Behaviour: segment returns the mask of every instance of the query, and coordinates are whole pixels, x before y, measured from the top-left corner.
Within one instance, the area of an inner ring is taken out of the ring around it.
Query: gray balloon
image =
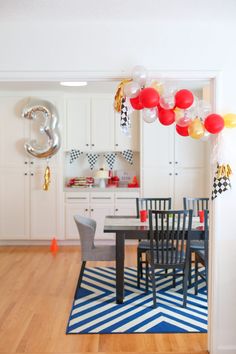
[[[44,158],[46,159],[51,157],[57,153],[61,146],[61,140],[58,125],[59,120],[59,116],[56,108],[51,102],[43,100],[31,100],[24,108],[22,112],[22,117],[29,119],[36,120],[39,113],[43,114],[44,120],[44,124],[41,126],[40,131],[45,133],[47,137],[47,144],[43,145],[38,144],[36,140],[32,140],[24,144],[25,149],[29,155],[38,158]]]

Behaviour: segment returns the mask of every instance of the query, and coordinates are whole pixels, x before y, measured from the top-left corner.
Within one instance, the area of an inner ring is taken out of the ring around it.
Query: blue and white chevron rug
[[[153,303],[151,285],[148,293],[146,295],[143,280],[141,289],[137,288],[137,272],[135,268],[125,268],[125,299],[123,304],[116,304],[115,293],[115,269],[110,267],[98,267],[94,268],[86,268],[84,274],[82,285],[80,291],[80,298],[74,301],[69,320],[66,333],[68,334],[129,333],[174,333],[207,332],[207,321],[208,317],[207,298],[205,282],[199,279],[199,294],[195,296],[193,287],[188,290],[187,307],[183,309],[182,304],[183,299],[182,290],[182,277],[176,278],[176,287],[172,288],[172,277],[157,280],[157,297],[158,305],[156,309],[152,308]]]

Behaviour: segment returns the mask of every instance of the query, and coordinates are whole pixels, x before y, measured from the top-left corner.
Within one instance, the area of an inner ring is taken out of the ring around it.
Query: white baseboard
[[[236,354],[236,346],[219,346],[218,348],[212,351],[210,351],[210,354]]]
[[[52,240],[0,240],[0,246],[46,246],[50,245],[51,241]],[[58,245],[63,246],[78,246],[80,245],[80,241],[78,240],[57,240]],[[103,245],[110,245],[115,244],[115,240],[95,240],[96,244]],[[138,241],[134,240],[128,240],[124,243],[127,245],[136,245]]]

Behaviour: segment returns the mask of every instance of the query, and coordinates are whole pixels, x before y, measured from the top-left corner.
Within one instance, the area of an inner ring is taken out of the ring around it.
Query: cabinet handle
[[[89,145],[90,144],[86,144],[87,148]]]
[[[93,147],[96,145],[92,144],[90,145]]]
[[[34,173],[32,172],[29,174],[32,176],[34,176]]]
[[[172,176],[172,173],[169,173],[170,176]]]
[[[32,165],[35,163],[32,161],[29,163]]]
[[[92,197],[92,199],[97,200],[105,200],[103,199],[109,200],[112,198],[110,197]]]
[[[169,164],[172,164],[171,160],[170,162],[169,160]]]
[[[136,200],[136,198],[132,197],[118,197],[115,199],[124,200]]]
[[[84,199],[84,200],[88,198],[84,197],[68,197],[65,199],[69,199],[73,200],[71,199],[75,200],[73,199],[77,200],[78,199],[79,200]]]
[[[115,146],[119,146],[120,145],[116,143]]]
[[[86,211],[88,211],[87,207],[85,210]]]
[[[176,177],[178,174],[179,173],[175,173]]]
[[[175,161],[175,164],[178,164],[178,161]]]
[[[95,209],[91,209],[91,212],[95,211],[93,210]]]
[[[24,163],[25,165],[29,163],[27,162],[26,160]]]
[[[117,207],[115,210],[116,211],[118,211]]]
[[[26,172],[23,174],[26,176],[29,174]]]

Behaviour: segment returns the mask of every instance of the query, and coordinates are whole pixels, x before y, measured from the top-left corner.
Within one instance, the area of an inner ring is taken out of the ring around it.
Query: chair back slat
[[[209,206],[209,198],[195,198],[185,197],[184,196],[183,201],[184,210],[193,210],[193,216],[198,216],[198,212],[201,210],[208,210]]]
[[[137,218],[139,218],[140,209],[141,210],[170,210],[171,208],[171,198],[136,198],[136,204]]]
[[[181,267],[186,262],[186,258],[189,253],[189,237],[192,225],[192,210],[164,211],[159,211],[149,210],[150,243],[150,253],[152,262],[167,267],[171,267],[180,265]],[[168,249],[166,246],[168,243]]]

